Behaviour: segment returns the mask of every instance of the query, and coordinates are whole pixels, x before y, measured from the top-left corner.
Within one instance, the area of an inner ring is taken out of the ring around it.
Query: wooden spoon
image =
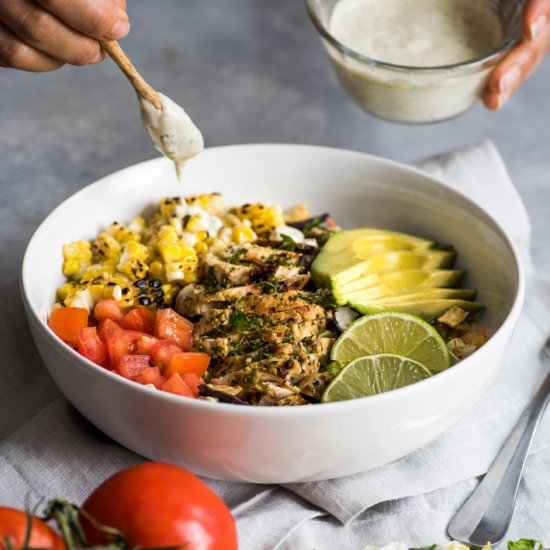
[[[157,110],[162,110],[162,105],[157,91],[146,82],[128,58],[117,41],[103,40],[100,42],[102,47],[115,62],[123,72],[139,95],[154,106]]]

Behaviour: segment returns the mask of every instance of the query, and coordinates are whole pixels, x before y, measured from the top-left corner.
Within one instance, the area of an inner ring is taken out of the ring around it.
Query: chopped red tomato
[[[159,366],[162,372],[168,367],[173,356],[179,353],[182,353],[182,349],[173,342],[169,340],[158,340],[152,348],[151,359],[152,364]]]
[[[198,387],[203,382],[197,374],[193,372],[188,372],[181,375],[183,380],[188,386],[193,393],[196,398],[199,396],[199,392]]]
[[[104,367],[108,366],[109,362],[106,344],[98,335],[96,327],[86,327],[80,329],[77,334],[77,348],[79,353],[88,359],[97,364]]]
[[[124,355],[129,355],[134,354],[137,350],[137,343],[143,334],[139,332],[126,330],[122,328],[116,323],[109,319],[105,319],[100,324],[98,328],[98,334],[106,343],[109,359],[111,367],[116,367],[118,358]]]
[[[163,373],[169,378],[175,372],[181,374],[192,372],[199,376],[203,376],[208,367],[211,358],[206,354],[202,353],[183,352],[174,354],[171,358],[168,366]]]
[[[189,387],[179,374],[175,373],[162,384],[160,389],[164,391],[191,398],[195,398],[195,394]]]
[[[150,359],[149,355],[143,355],[133,354],[131,355],[122,355],[117,359],[116,370],[117,373],[126,378],[133,380],[140,375],[147,369],[150,367]]]
[[[110,299],[102,299],[97,302],[94,308],[94,315],[98,322],[100,322],[105,319],[109,319],[116,322],[120,322],[124,316],[124,312],[122,308],[118,302],[114,300]]]
[[[161,340],[153,336],[147,334],[143,334],[139,339],[137,343],[136,353],[141,354],[151,355],[153,351],[154,346]]]
[[[193,341],[192,333],[193,329],[193,323],[181,316],[170,308],[158,310],[155,325],[155,336],[172,341],[185,351],[190,351],[192,347]]]
[[[79,330],[86,327],[88,323],[88,310],[81,308],[60,307],[53,310],[48,321],[48,325],[59,338],[75,349],[77,346],[77,335]]]
[[[121,326],[126,329],[142,332],[150,334],[154,334],[156,316],[154,311],[146,307],[141,306],[133,309],[124,316],[120,322]]]
[[[166,379],[162,374],[158,366],[147,367],[143,372],[134,379],[135,381],[145,385],[150,384],[154,385],[158,390],[166,380]]]

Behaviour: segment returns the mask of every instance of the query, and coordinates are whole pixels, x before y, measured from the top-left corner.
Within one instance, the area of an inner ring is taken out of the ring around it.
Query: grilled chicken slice
[[[261,271],[257,266],[238,263],[230,263],[219,258],[213,254],[210,253],[205,255],[202,261],[202,269],[208,272],[223,286],[237,286],[246,285],[257,281]]]
[[[245,296],[250,295],[257,295],[262,292],[262,288],[256,285],[240,286],[211,291],[204,291],[201,293],[194,293],[190,295],[185,293],[187,286],[182,289],[176,298],[175,308],[177,312],[186,316],[193,317],[207,313],[211,308],[221,308],[232,302],[235,302]]]
[[[279,265],[296,266],[301,266],[301,255],[298,253],[265,246],[260,246],[250,243],[243,243],[245,244],[231,246],[222,253],[222,257],[226,260],[232,257],[238,257],[239,262],[249,262],[259,266],[264,267],[275,264]]]

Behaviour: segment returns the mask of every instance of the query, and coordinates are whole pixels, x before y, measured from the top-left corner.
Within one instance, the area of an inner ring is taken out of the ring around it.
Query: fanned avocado
[[[472,315],[484,310],[484,305],[469,300],[451,299],[435,299],[433,300],[424,300],[408,302],[397,302],[389,304],[379,301],[370,302],[366,304],[349,302],[350,307],[354,308],[362,314],[371,314],[392,311],[404,313],[409,313],[420,317],[429,322],[439,317],[442,313],[455,306],[470,312]]]
[[[464,274],[464,270],[440,269],[413,269],[409,270],[395,270],[357,279],[334,289],[334,293],[337,299],[343,299],[350,294],[362,290],[368,290],[371,296],[377,295],[378,296],[393,295],[406,290],[426,288],[430,288],[453,287],[457,285]]]
[[[453,246],[397,232],[368,228],[362,228],[335,233],[324,246],[312,265],[312,277],[316,284],[330,288],[338,305],[347,304],[364,314],[385,311],[403,311],[430,320],[437,317],[446,310],[455,305],[473,313],[479,311],[483,306],[472,301],[476,293],[475,289],[455,289],[463,274],[462,270],[452,269],[456,256]]]

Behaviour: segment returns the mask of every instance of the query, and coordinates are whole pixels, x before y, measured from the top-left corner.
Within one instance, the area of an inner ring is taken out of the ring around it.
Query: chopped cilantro
[[[247,249],[245,248],[241,248],[236,251],[229,257],[228,262],[232,264],[239,264],[241,260],[241,257],[247,253]]]
[[[234,331],[240,333],[240,332],[261,330],[263,327],[263,322],[261,318],[249,315],[246,314],[238,310],[234,310],[231,314],[229,321],[229,324]]]

